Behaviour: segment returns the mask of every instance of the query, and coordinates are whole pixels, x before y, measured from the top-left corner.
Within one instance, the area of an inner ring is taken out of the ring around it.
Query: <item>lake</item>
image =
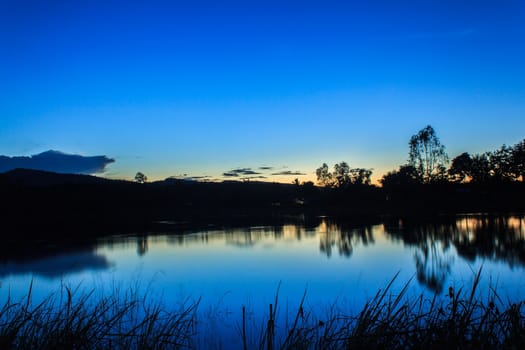
[[[8,297],[20,298],[27,294],[32,282],[34,300],[41,299],[65,285],[101,292],[137,288],[154,298],[161,298],[169,303],[194,302],[200,299],[199,312],[209,332],[223,334],[225,344],[238,340],[242,306],[246,306],[249,321],[255,325],[268,313],[268,305],[274,303],[277,291],[281,314],[294,313],[306,291],[305,307],[319,315],[326,314],[331,306],[356,312],[397,274],[391,290],[394,295],[410,280],[407,296],[446,294],[449,286],[469,288],[477,271],[482,267],[481,293],[486,293],[491,285],[503,300],[523,300],[525,283],[525,219],[523,215],[478,215],[443,216],[428,223],[391,219],[365,225],[322,217],[295,220],[287,225],[253,226],[227,228],[209,227],[179,234],[145,233],[112,236],[85,243],[72,245],[47,245],[36,251],[20,249],[3,254],[0,263],[0,303]]]

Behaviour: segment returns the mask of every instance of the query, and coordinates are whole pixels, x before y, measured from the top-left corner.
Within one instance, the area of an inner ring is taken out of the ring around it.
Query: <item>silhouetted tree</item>
[[[334,169],[333,177],[335,178],[336,184],[337,187],[342,188],[346,187],[351,183],[350,174],[350,169],[349,165],[345,162],[344,161],[337,164],[335,164]]]
[[[372,169],[356,168],[351,168],[345,161],[335,164],[333,173],[330,172],[327,164],[325,163],[320,167],[316,171],[318,183],[326,187],[348,188],[351,185],[370,185],[371,181]]]
[[[404,165],[399,167],[399,170],[394,170],[385,174],[379,182],[381,183],[384,188],[390,188],[398,186],[404,186],[413,185],[420,182],[420,178],[418,173],[414,167],[410,165]]]
[[[511,147],[503,145],[497,150],[471,156],[467,153],[462,154],[453,159],[451,166],[448,172],[450,180],[459,182],[464,181],[466,177],[470,178],[472,182],[481,183],[489,181],[514,181],[523,180],[523,176],[525,169],[525,140]]]
[[[409,142],[410,149],[409,154],[409,165],[413,166],[419,174],[419,178],[425,183],[426,183],[445,178],[446,170],[446,165],[448,162],[448,157],[445,151],[445,147],[441,143],[434,130],[429,124],[424,129],[420,130],[417,134],[412,136]]]
[[[354,168],[350,169],[350,180],[353,185],[370,185],[371,183],[371,179],[372,171],[371,169],[357,168]]]
[[[467,177],[471,177],[473,161],[469,153],[465,152],[452,159],[451,165],[448,171],[449,179],[454,182],[464,182]]]
[[[317,180],[319,184],[326,187],[330,187],[334,185],[333,177],[329,170],[327,163],[323,163],[322,166],[317,169],[316,170]]]
[[[512,169],[512,149],[502,144],[501,148],[493,152],[489,152],[488,155],[490,170],[490,174],[492,179],[499,181],[510,180],[514,180],[514,175]]]
[[[148,179],[146,175],[141,172],[137,172],[134,179],[138,183],[146,183]]]
[[[515,175],[515,177],[518,181],[521,177],[521,181],[525,182],[525,139],[513,146],[512,151],[511,160],[512,166],[512,170]]]
[[[484,153],[485,154],[476,154],[472,156],[472,160],[470,172],[471,181],[480,183],[485,182],[490,179],[491,175],[491,169],[488,154]]]

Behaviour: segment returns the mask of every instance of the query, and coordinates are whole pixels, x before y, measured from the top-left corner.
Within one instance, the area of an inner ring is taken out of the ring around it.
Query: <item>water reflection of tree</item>
[[[523,217],[511,216],[487,216],[465,217],[457,221],[457,234],[454,238],[454,243],[459,255],[468,260],[472,261],[479,257],[495,261],[504,261],[511,267],[519,265],[525,266],[525,240],[523,222]]]
[[[450,251],[449,247],[445,248],[442,244],[443,242],[436,240],[433,236],[421,244],[418,250],[414,253],[414,257],[416,265],[416,273],[418,281],[436,293],[441,293],[447,276],[450,271],[453,260],[453,256]]]
[[[286,225],[258,226],[235,228],[227,228],[201,232],[197,232],[189,234],[171,235],[166,236],[167,243],[181,246],[189,244],[208,244],[221,243],[242,248],[250,248],[262,242],[268,242],[282,240],[301,240],[302,238],[315,236],[316,232],[314,229],[306,227],[302,225],[290,224]]]
[[[454,253],[450,248],[454,247],[458,256],[469,261],[474,261],[479,258],[505,262],[512,267],[518,265],[525,266],[525,238],[523,232],[523,217],[505,216],[478,215],[449,219],[443,219],[441,223],[407,225],[401,222],[393,225],[387,225],[387,232],[391,237],[400,238],[406,244],[417,248],[414,256],[418,280],[430,289],[436,292],[441,292],[452,266]]]
[[[416,247],[414,254],[414,258],[416,266],[416,274],[418,281],[429,289],[437,293],[442,292],[447,276],[450,272],[453,261],[453,253],[450,249],[454,230],[453,226],[445,224],[419,224],[413,225],[400,221],[395,224],[386,225],[386,233],[392,237],[399,238],[407,245]]]
[[[137,238],[137,254],[140,256],[144,256],[148,250],[148,237],[146,236],[142,236]]]
[[[320,251],[331,257],[333,248],[337,246],[339,254],[346,257],[350,257],[353,253],[355,246],[359,244],[366,246],[369,244],[374,243],[374,239],[372,226],[353,227],[348,224],[331,222],[327,220],[323,220],[318,229],[320,236]]]

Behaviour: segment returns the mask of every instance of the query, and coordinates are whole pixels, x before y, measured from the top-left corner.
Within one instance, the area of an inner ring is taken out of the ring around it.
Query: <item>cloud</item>
[[[241,180],[245,180],[260,179],[267,179],[267,177],[265,176],[260,175],[258,176],[250,176],[241,178]]]
[[[176,175],[170,176],[167,178],[165,179],[184,180],[198,180],[207,179],[211,178],[211,176],[205,175],[200,175],[194,176],[186,174],[181,174],[183,175]]]
[[[52,150],[27,157],[23,156],[7,157],[9,156],[0,156],[0,172],[4,172],[19,168],[39,170],[61,173],[80,174],[90,174],[101,173],[105,171],[107,166],[116,160],[103,156],[87,156],[68,154]]]
[[[268,173],[269,171],[274,170],[278,170],[272,166],[261,166],[256,169],[264,172],[263,173],[252,170],[252,168],[240,168],[234,169],[227,171],[222,174],[223,177],[233,178],[237,178],[241,180],[260,179],[267,179],[267,176],[260,176]],[[272,176],[293,176],[308,175],[304,173],[299,171],[281,170],[270,174]],[[282,169],[287,169],[287,165],[279,168]]]
[[[206,175],[205,175],[203,176],[193,176],[187,177],[187,179],[191,179],[196,180],[207,179],[211,177]]]
[[[228,171],[223,173],[223,176],[226,177],[238,177],[242,175],[246,176],[247,175],[260,175],[261,173],[254,171],[250,168],[240,168],[231,170]]]
[[[212,177],[208,176],[204,175],[205,176],[186,176],[182,178],[178,178],[179,180],[188,181],[193,181],[197,182],[202,181],[210,181],[208,180]]]
[[[287,171],[282,171],[270,174],[275,176],[276,175],[305,175],[307,174],[298,171],[294,171],[286,170]]]
[[[225,172],[221,175],[224,177],[239,177],[239,174],[234,172]]]

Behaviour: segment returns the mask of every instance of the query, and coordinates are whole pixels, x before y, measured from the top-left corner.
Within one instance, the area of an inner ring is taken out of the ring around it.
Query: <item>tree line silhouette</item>
[[[371,184],[372,169],[352,168],[345,162],[337,163],[331,172],[326,162],[316,169],[317,184],[326,192],[323,205],[340,208],[344,207],[363,212],[402,215],[421,215],[439,212],[455,213],[466,212],[523,211],[525,207],[521,199],[525,193],[525,140],[512,146],[502,145],[499,149],[479,154],[463,153],[450,160],[448,155],[436,132],[432,126],[428,125],[411,137],[408,143],[408,161],[397,169],[384,174],[379,181],[381,187]]]
[[[446,183],[493,183],[525,181],[525,139],[512,146],[502,145],[498,150],[472,155],[466,152],[457,156],[450,161],[445,149],[432,126],[428,125],[410,138],[409,145],[409,156],[407,164],[401,165],[398,170],[394,170],[384,175],[379,181],[384,188],[403,185]],[[326,162],[316,170],[318,184],[325,187],[345,188],[351,185],[371,185],[372,169],[350,168],[345,161],[334,165],[334,171],[330,172]]]

